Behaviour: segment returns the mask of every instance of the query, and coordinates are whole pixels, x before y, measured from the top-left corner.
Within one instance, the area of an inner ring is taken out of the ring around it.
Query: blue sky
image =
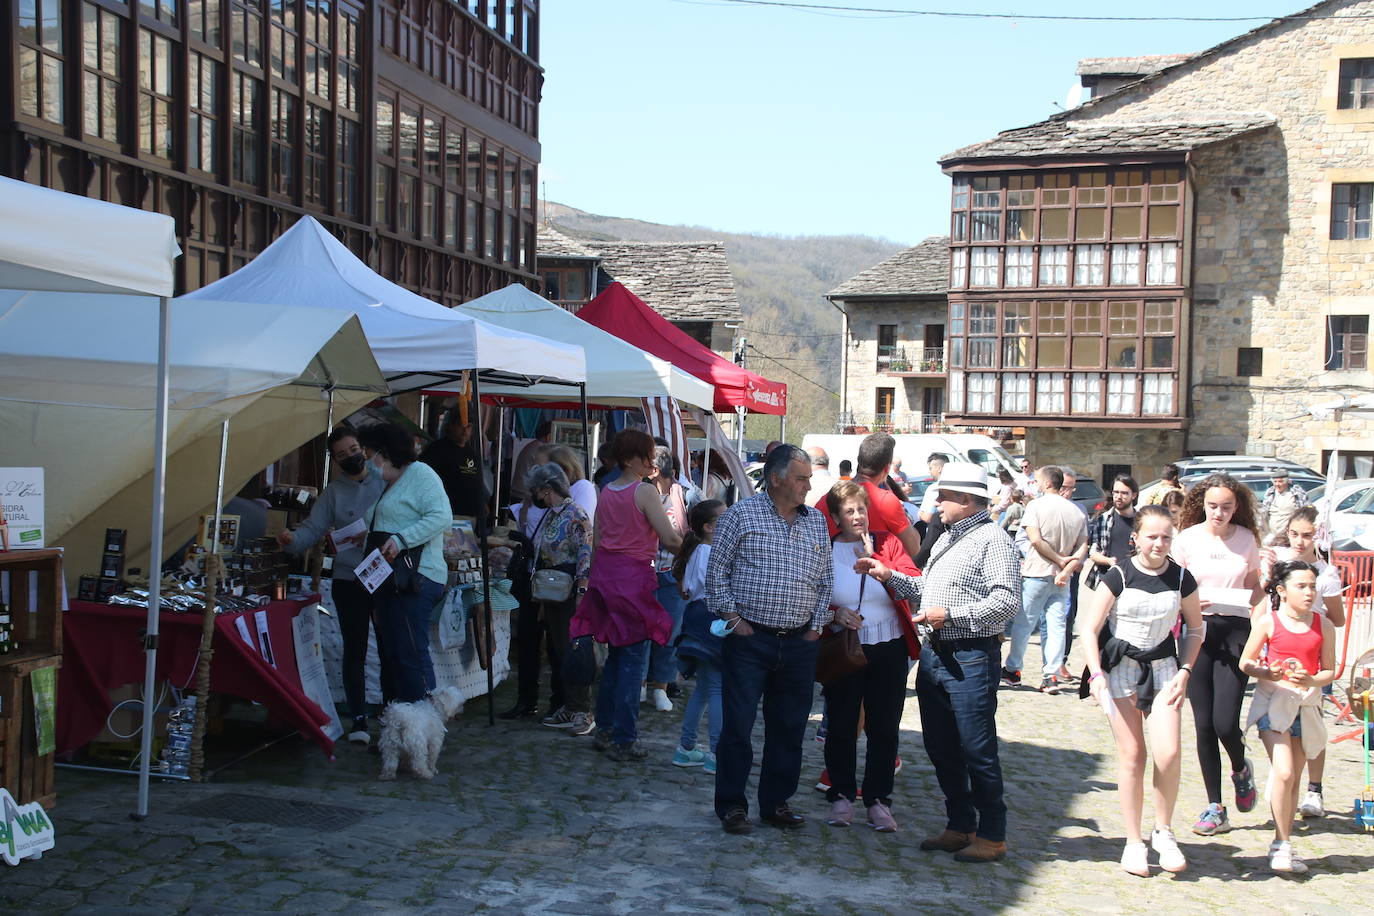
[[[730,231],[799,235],[858,233],[911,244],[946,229],[949,182],[935,163],[942,153],[1054,114],[1078,80],[1073,73],[1080,58],[1198,51],[1256,26],[1261,22],[1068,22],[960,19],[849,13],[821,13],[702,0],[544,0],[540,60],[546,70],[541,123],[543,193],[551,200],[597,213]],[[1302,1],[1158,0],[1146,7],[1062,0],[818,0],[851,6],[1092,16],[1131,11],[1154,16],[1282,16],[1306,7]]]

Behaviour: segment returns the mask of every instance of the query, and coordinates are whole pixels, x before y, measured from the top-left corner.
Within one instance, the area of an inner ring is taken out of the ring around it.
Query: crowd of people
[[[1334,678],[1332,627],[1344,624],[1339,579],[1315,548],[1316,514],[1295,486],[1260,503],[1234,478],[1216,473],[1185,491],[1172,464],[1145,493],[1128,474],[1112,480],[1110,505],[1094,518],[1074,499],[1075,473],[1054,464],[997,473],[938,454],[928,456],[929,487],[914,501],[889,435],[868,435],[853,462],[833,476],[824,450],[770,443],[759,492],[732,500],[731,487],[687,475],[668,448],[640,430],[624,429],[601,452],[602,467],[587,481],[578,455],[539,437],[514,461],[514,532],[528,547],[516,565],[518,698],[502,719],[538,717],[541,676],[549,671],[549,703],[541,724],[585,737],[616,762],[641,761],[652,753],[638,737],[641,705],[668,714],[691,681],[677,745],[663,761],[714,775],[714,810],[727,834],[750,833],[756,821],[789,830],[806,822],[790,804],[801,783],[802,750],[820,679],[828,825],[898,832],[894,806],[901,720],[913,666],[923,742],[944,798],[945,828],[919,844],[967,863],[992,862],[1005,857],[1008,818],[997,732],[998,689],[1021,687],[1029,637],[1040,631],[1040,692],[1053,695],[1073,686],[1107,713],[1118,756],[1118,788],[1126,835],[1120,866],[1131,875],[1149,875],[1151,850],[1166,872],[1187,869],[1172,826],[1183,766],[1181,707],[1190,702],[1206,804],[1190,830],[1211,837],[1233,827],[1222,785],[1224,751],[1239,813],[1252,811],[1259,797],[1244,732],[1254,726],[1271,761],[1269,865],[1276,873],[1306,871],[1290,840],[1293,818],[1323,816],[1321,692]],[[368,741],[360,663],[370,619],[376,628],[386,700],[414,701],[435,687],[428,655],[428,619],[444,583],[442,534],[459,502],[450,486],[484,486],[482,475],[466,465],[458,477],[418,462],[408,433],[394,426],[335,430],[328,442],[339,472],[301,528],[280,538],[295,553],[362,518],[387,559],[413,563],[413,587],[367,593],[350,578],[352,555],[340,550],[335,574],[352,740]],[[603,648],[596,693],[569,656],[590,639]],[[1147,745],[1153,760],[1153,828],[1146,843],[1143,825]],[[765,739],[752,800],[753,731],[761,709]],[[443,439],[460,458],[472,431],[460,428]],[[1081,643],[1082,675],[1069,670],[1075,632]],[[1258,682],[1247,720],[1240,715],[1251,678]]]

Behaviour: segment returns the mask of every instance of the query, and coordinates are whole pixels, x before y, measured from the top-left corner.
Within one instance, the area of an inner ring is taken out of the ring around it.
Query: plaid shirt
[[[1278,495],[1277,490],[1271,486],[1261,501],[1259,507],[1260,521],[1262,525],[1267,524],[1269,512],[1273,504],[1275,496]],[[1310,501],[1304,488],[1291,482],[1287,492],[1294,498],[1294,510],[1310,505]]]
[[[1091,552],[1108,555],[1114,523],[1121,517],[1118,511],[1113,507],[1089,522],[1088,537]],[[1095,589],[1101,577],[1112,566],[1089,563],[1089,569],[1085,577],[1085,586],[1090,589]]]
[[[748,621],[785,630],[807,624],[819,631],[833,618],[829,605],[833,578],[832,551],[826,523],[819,510],[800,505],[790,526],[779,514],[766,490],[736,503],[722,514],[716,524],[707,574],[707,600],[709,611],[720,617],[738,614]]]
[[[981,511],[947,528],[935,543],[927,575],[916,577],[894,572],[889,584],[895,597],[911,599],[922,607],[946,607],[948,612],[944,625],[937,631],[924,624],[920,626],[922,639],[940,641],[997,636],[1021,609],[1021,557],[1007,533],[991,521],[986,511]]]

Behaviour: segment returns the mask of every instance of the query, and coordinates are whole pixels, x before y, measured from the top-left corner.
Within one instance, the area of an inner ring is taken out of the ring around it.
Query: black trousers
[[[364,717],[367,713],[365,695],[365,664],[369,632],[374,606],[372,596],[356,580],[332,579],[331,592],[343,643],[342,676],[349,716],[354,719]],[[379,657],[385,657],[381,650],[379,632]]]
[[[864,668],[825,686],[823,690],[827,705],[828,719],[824,756],[832,787],[827,793],[828,800],[835,801],[843,797],[853,802],[857,797],[857,733],[861,710],[867,739],[862,794],[866,807],[878,803],[890,805],[899,732],[906,692],[906,682],[909,670],[906,641],[899,638],[863,647],[868,663]]]
[[[584,685],[569,685],[564,682],[562,664],[570,645],[570,622],[577,606],[576,596],[572,596],[564,602],[544,602],[544,623],[547,634],[552,683],[552,693],[551,708],[565,707],[569,712],[591,712],[590,686]]]
[[[516,644],[518,675],[518,704],[537,707],[543,654],[546,650],[551,661],[557,657],[553,639],[548,629],[540,602],[530,599],[522,600],[517,619]],[[551,681],[550,710],[563,705],[563,691],[561,681],[555,668]]]

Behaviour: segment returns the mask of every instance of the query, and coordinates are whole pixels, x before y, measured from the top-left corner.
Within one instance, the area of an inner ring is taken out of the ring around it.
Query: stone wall
[[[904,300],[840,302],[848,315],[848,338],[845,343],[846,369],[846,402],[841,408],[851,412],[863,423],[874,414],[876,388],[894,388],[893,414],[898,418],[919,415],[923,408],[923,389],[931,387],[945,388],[944,375],[918,378],[904,378],[879,371],[877,361],[878,325],[897,324],[897,346],[918,360],[923,348],[926,324],[947,325],[947,301],[942,297]]]
[[[1131,475],[1142,485],[1159,478],[1161,465],[1175,460],[1183,454],[1184,432],[1175,430],[1131,430],[1119,428],[1035,428],[1027,428],[1025,452],[1034,467],[1049,464],[1069,465],[1082,477],[1090,477],[1102,484],[1103,469],[1106,464],[1131,466]]]
[[[1371,388],[1374,376],[1367,371],[1324,371],[1327,317],[1374,313],[1374,240],[1332,241],[1328,235],[1333,182],[1374,181],[1374,110],[1339,111],[1335,108],[1339,60],[1374,56],[1374,19],[1339,18],[1287,23],[1240,40],[1216,57],[1188,64],[1123,96],[1078,112],[1078,118],[1118,121],[1179,120],[1265,110],[1277,118],[1277,127],[1195,152],[1192,163],[1195,214],[1192,252],[1191,425],[1185,447],[1194,453],[1246,451],[1294,459],[1318,467],[1323,448],[1374,452],[1374,423],[1356,419],[1322,423],[1301,418],[1307,406]],[[1242,347],[1262,348],[1262,376],[1237,376],[1237,350]],[[1323,15],[1374,16],[1374,2],[1348,2],[1323,7]]]

